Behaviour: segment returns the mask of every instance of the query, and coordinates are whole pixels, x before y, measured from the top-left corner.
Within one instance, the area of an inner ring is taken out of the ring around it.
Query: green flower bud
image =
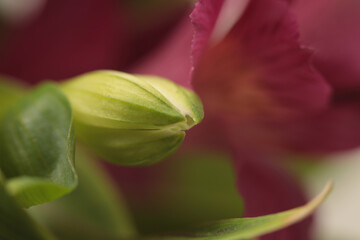
[[[151,76],[134,75],[113,71],[98,71],[85,74],[70,80],[64,84],[63,89],[73,106],[76,136],[97,154],[108,161],[124,165],[145,165],[157,162],[171,155],[181,144],[185,136],[184,131],[199,123],[203,117],[203,111],[201,102],[196,94],[165,79]]]

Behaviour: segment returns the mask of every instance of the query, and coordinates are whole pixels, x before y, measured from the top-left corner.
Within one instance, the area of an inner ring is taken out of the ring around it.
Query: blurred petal
[[[282,129],[284,137],[283,144],[289,149],[302,152],[320,154],[328,154],[333,152],[349,150],[360,146],[360,134],[359,136],[360,128],[360,106],[355,104],[344,106],[335,106],[329,110],[315,116],[281,124],[281,126],[274,126],[278,129]]]
[[[323,74],[326,78],[336,89],[345,90],[356,88],[360,89],[360,50],[359,46],[360,38],[360,28],[357,26],[360,21],[360,1],[356,0],[294,0],[295,4],[292,9],[298,18],[301,36],[305,43],[315,49],[315,65]]]
[[[238,147],[235,152],[237,175],[237,182],[239,190],[245,201],[245,215],[250,217],[263,215],[278,212],[302,205],[305,201],[305,197],[299,185],[287,174],[274,166],[270,165],[270,161],[264,161],[271,156],[264,155],[256,151],[248,151]],[[304,240],[309,239],[311,221],[309,218],[300,223],[280,231],[265,236],[260,239],[273,240]]]
[[[319,110],[327,105],[330,90],[328,85],[320,75],[310,67],[311,52],[301,47],[298,41],[298,35],[295,24],[288,10],[288,4],[281,0],[252,0],[243,15],[228,35],[217,45],[206,50],[195,67],[193,83],[204,103],[206,110],[211,113],[226,114],[244,117],[280,117],[296,115]],[[198,41],[195,34],[194,42]]]
[[[13,30],[5,41],[2,50],[0,61],[0,72],[26,80],[33,83],[46,79],[59,79],[66,78],[89,71],[101,68],[113,68],[117,67],[118,47],[125,38],[121,34],[122,29],[121,16],[116,2],[112,0],[80,0],[76,1],[68,0],[48,0],[44,10],[39,17],[32,22]]]
[[[191,88],[190,79],[191,62],[190,61],[190,48],[193,32],[192,27],[188,18],[185,18],[178,26],[175,30],[166,40],[166,41],[141,62],[136,65],[136,67],[131,71],[135,73],[156,75],[167,78],[185,87]]]

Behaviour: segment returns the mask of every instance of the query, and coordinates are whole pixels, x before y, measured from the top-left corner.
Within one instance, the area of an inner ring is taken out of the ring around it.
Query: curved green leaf
[[[0,182],[0,239],[5,240],[25,240],[23,239],[32,240],[56,240],[50,233],[43,229],[32,220],[28,215],[20,206],[13,197],[9,195],[4,186],[2,182]]]
[[[275,231],[286,227],[303,219],[311,214],[326,198],[331,191],[332,187],[332,183],[328,183],[321,193],[311,201],[305,205],[294,209],[275,214],[258,217],[249,218],[229,219],[215,222],[204,225],[193,231],[192,232],[176,236],[146,238],[149,240],[195,240],[199,239],[214,240],[212,239],[221,240],[242,240],[250,239]]]
[[[13,106],[9,109],[3,118],[0,127],[0,168],[7,179],[6,186],[9,191],[23,206],[27,207],[53,200],[71,191],[77,185],[77,178],[74,167],[74,138],[72,128],[72,113],[69,102],[56,85],[50,84],[44,84],[20,100]]]

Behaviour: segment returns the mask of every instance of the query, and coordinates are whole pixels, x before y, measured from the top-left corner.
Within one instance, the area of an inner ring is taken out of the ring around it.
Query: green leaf
[[[73,240],[83,240],[133,239],[136,234],[130,215],[119,191],[110,180],[106,174],[96,162],[87,153],[83,152],[81,148],[77,148],[76,154],[77,170],[79,181],[78,187],[70,194],[62,198],[52,202],[31,208],[31,212],[42,222],[52,230],[60,239]]]
[[[16,201],[6,190],[2,182],[0,182],[0,239],[5,240],[25,240],[23,239],[32,240],[54,240],[55,238],[48,232],[35,223]]]
[[[303,219],[313,213],[313,212],[326,198],[331,191],[332,187],[332,183],[328,183],[321,193],[311,201],[305,205],[297,208],[279,213],[259,217],[249,218],[229,219],[206,224],[191,232],[177,236],[161,237],[156,237],[146,238],[149,240],[178,240],[205,239],[210,240],[214,239],[219,240],[242,240],[250,239],[275,231],[286,227]]]
[[[69,102],[56,85],[50,84],[44,84],[12,106],[3,118],[0,127],[0,168],[4,174],[6,179],[6,187],[11,194],[25,207],[40,204],[58,198],[74,189],[77,183],[77,178],[74,166],[74,138],[72,128],[72,113]]]

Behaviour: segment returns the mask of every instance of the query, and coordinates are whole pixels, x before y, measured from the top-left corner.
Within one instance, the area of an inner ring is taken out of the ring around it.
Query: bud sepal
[[[111,162],[124,165],[146,165],[155,163],[171,155],[181,144],[185,136],[185,131],[197,124],[203,119],[203,110],[201,102],[195,93],[168,80],[156,76],[133,75],[120,72],[105,70],[107,71],[98,71],[82,75],[68,81],[62,86],[73,107],[76,136],[102,158]]]

